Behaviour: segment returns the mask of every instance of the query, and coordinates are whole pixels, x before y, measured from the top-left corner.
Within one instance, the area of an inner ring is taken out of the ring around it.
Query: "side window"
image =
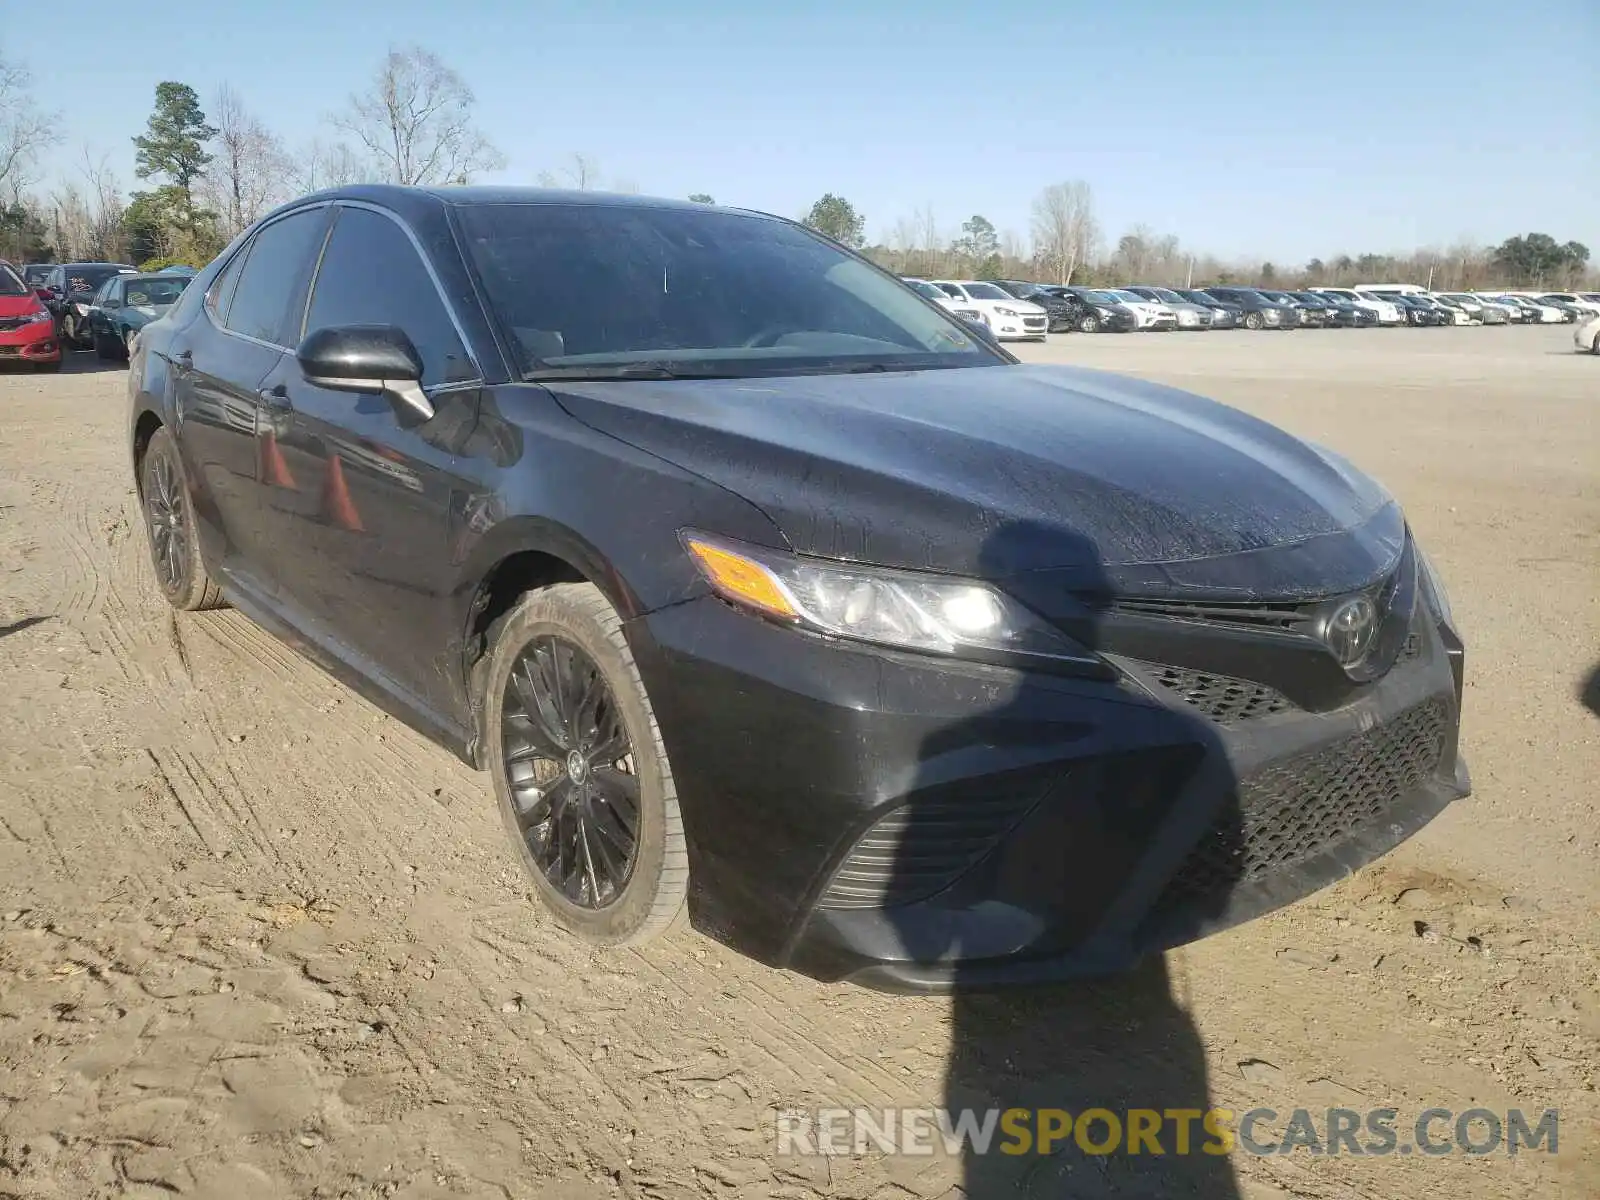
[[[285,332],[291,302],[302,294],[301,289],[323,238],[327,209],[320,208],[298,212],[264,227],[254,237],[223,320],[229,330],[276,345],[285,345],[292,335]]]
[[[206,294],[205,304],[214,319],[220,324],[224,324],[234,289],[249,251],[248,246],[240,249],[226,267],[213,281]]]
[[[105,281],[97,290],[91,301],[91,305],[101,306],[112,298],[118,286],[118,278],[114,276]]]
[[[950,284],[941,283],[936,285],[949,296],[958,299],[965,299],[960,289],[955,286]]]
[[[453,325],[447,309],[415,246],[400,226],[391,218],[365,208],[341,208],[314,284],[306,324],[306,330],[356,324],[380,324],[396,326],[408,335],[422,358],[424,387],[478,379],[480,375]]]

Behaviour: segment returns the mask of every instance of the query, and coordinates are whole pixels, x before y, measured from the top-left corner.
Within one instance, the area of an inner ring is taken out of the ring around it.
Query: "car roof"
[[[351,200],[363,201],[391,209],[403,216],[413,217],[440,206],[459,208],[488,205],[535,204],[624,208],[670,209],[703,213],[711,211],[775,220],[782,220],[769,214],[727,206],[710,206],[693,201],[586,190],[476,185],[467,186],[419,187],[390,184],[361,184],[329,189],[299,197],[274,211],[286,211],[310,201]]]

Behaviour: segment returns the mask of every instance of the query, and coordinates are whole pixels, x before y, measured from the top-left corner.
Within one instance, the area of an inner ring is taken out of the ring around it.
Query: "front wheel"
[[[528,594],[499,622],[493,634],[482,692],[486,758],[504,823],[541,900],[561,926],[593,942],[612,945],[644,943],[672,926],[684,909],[689,873],[685,836],[672,774],[653,710],[615,610],[592,584],[557,584]]]
[[[1100,321],[1097,315],[1091,314],[1087,314],[1080,318],[1078,325],[1079,330],[1084,333],[1097,333],[1100,328]]]
[[[1264,327],[1264,319],[1259,312],[1250,312],[1245,315],[1244,321],[1245,327],[1253,331],[1258,331]]]
[[[221,607],[224,603],[219,586],[211,580],[201,556],[194,511],[175,440],[165,427],[157,430],[146,448],[140,471],[140,495],[156,578],[165,598],[177,610],[192,611]]]
[[[96,331],[92,336],[93,351],[97,359],[104,361],[112,359],[116,355],[115,344],[109,336]]]

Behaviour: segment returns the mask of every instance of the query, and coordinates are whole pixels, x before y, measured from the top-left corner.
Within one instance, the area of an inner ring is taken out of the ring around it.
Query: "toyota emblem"
[[[1342,666],[1349,668],[1361,662],[1371,647],[1378,626],[1376,605],[1367,596],[1356,596],[1341,602],[1328,617],[1324,630],[1323,638],[1329,649]]]

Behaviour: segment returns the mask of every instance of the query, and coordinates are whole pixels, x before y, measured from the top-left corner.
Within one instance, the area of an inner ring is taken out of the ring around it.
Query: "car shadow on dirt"
[[[127,362],[120,359],[102,359],[92,351],[82,351],[76,350],[68,353],[62,364],[61,374],[80,374],[110,372],[123,372],[127,370]]]
[[[51,620],[50,616],[28,616],[8,623],[0,624],[0,639],[19,633],[38,624]]]
[[[1151,952],[1130,970],[1121,946],[1172,944],[1172,930],[1219,914],[1237,873],[1212,880],[1207,900],[1165,890],[1165,881],[1196,839],[1193,835],[1163,849],[1168,866],[1151,868],[1148,835],[1164,811],[1196,812],[1190,795],[1167,810],[1174,788],[1138,784],[1166,761],[1195,766],[1201,746],[1221,750],[1217,726],[1184,708],[1162,727],[1139,734],[1136,716],[1108,747],[1117,764],[1070,767],[1064,763],[1098,737],[1110,703],[1103,698],[1085,700],[1082,681],[1030,674],[1009,698],[978,719],[960,721],[924,740],[918,779],[936,797],[938,782],[970,747],[1017,746],[1036,761],[1040,735],[1062,740],[1047,766],[1019,768],[1049,790],[1003,843],[1003,866],[991,873],[982,902],[933,927],[950,930],[944,943],[929,947],[927,924],[906,907],[902,934],[917,963],[939,963],[953,971],[951,1037],[943,1100],[953,1122],[970,1110],[979,1124],[991,1110],[1031,1110],[1003,1118],[985,1152],[967,1144],[962,1156],[963,1194],[971,1200],[1005,1197],[1185,1197],[1232,1200],[1241,1193],[1225,1148],[1201,1123],[1211,1105],[1201,1033],[1177,1000],[1163,954]],[[1005,901],[1023,895],[1052,912],[1048,925],[1075,930],[1058,949],[1081,952],[1121,973],[1090,972],[1070,982],[998,989],[963,945],[962,925],[975,906],[1010,924],[1024,945],[1031,914]],[[1236,789],[1226,755],[1214,754],[1206,770],[1210,812],[1190,817],[1239,862],[1242,836]],[[983,548],[984,576],[996,579],[1016,569],[1018,547],[1075,538],[1086,563],[1100,561],[1093,543],[1062,531],[1012,524],[993,533]],[[1099,567],[1070,584],[1090,615],[1076,640],[1098,649],[1109,587]],[[900,842],[894,874],[910,888],[926,877],[928,840],[905,836]],[[1184,897],[1182,906],[1155,903],[1167,922],[1154,932],[1149,901],[1129,901],[1141,887],[1143,896]],[[1129,1147],[1132,1110],[1137,1121],[1161,1120],[1155,1140]],[[1125,881],[1142,872],[1145,882],[1128,887]]]

